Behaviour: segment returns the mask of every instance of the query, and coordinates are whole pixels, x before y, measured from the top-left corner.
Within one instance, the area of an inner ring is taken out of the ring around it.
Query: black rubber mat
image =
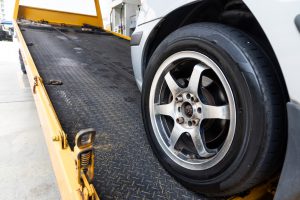
[[[81,33],[72,29],[61,31],[55,28],[37,29],[23,26],[22,28],[25,39],[28,44],[36,65],[45,83],[54,80],[62,81],[63,85],[45,85],[64,130],[67,134],[69,143],[73,148],[75,135],[80,129],[93,128],[97,130],[95,146],[96,151],[95,176],[94,184],[102,199],[205,199],[189,191],[173,179],[161,166],[153,154],[147,141],[143,126],[140,107],[140,94],[134,80],[131,63],[129,42],[111,35],[100,35]]]

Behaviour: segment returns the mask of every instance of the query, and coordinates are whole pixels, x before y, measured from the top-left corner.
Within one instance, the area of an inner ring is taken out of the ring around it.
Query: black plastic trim
[[[288,122],[288,142],[285,160],[283,168],[281,173],[280,178],[274,200],[300,200],[300,167],[299,169],[300,163],[300,125],[299,121],[300,117],[300,104],[293,102],[287,102]]]
[[[133,46],[138,46],[140,43],[142,38],[143,32],[137,32],[135,33],[131,36],[131,38],[130,45]]]
[[[160,17],[153,19],[145,22],[137,25],[137,26],[141,26],[148,23],[158,20],[163,18],[164,17]]]

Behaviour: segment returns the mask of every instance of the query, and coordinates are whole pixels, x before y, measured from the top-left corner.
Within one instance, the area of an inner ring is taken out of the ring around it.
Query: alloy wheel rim
[[[191,170],[202,170],[210,168],[219,163],[225,156],[229,150],[234,137],[236,124],[236,109],[233,94],[230,86],[225,76],[217,64],[205,55],[198,52],[190,51],[183,51],[174,54],[165,60],[158,69],[153,79],[150,91],[149,108],[151,122],[155,136],[159,144],[170,159],[181,166]]]

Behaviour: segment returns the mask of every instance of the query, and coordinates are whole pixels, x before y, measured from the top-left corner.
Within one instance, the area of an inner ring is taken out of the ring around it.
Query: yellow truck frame
[[[76,156],[75,154],[68,145],[66,135],[63,130],[57,116],[43,83],[43,81],[38,72],[25,41],[23,37],[17,22],[18,19],[25,19],[35,21],[47,21],[53,24],[60,24],[76,26],[81,26],[85,23],[98,27],[103,27],[103,25],[100,8],[98,0],[95,0],[95,7],[97,12],[97,16],[93,16],[80,14],[56,11],[30,7],[19,5],[19,0],[16,0],[14,14],[14,28],[20,44],[20,48],[30,85],[31,85],[33,95],[40,119],[52,164],[55,173],[58,186],[62,199],[72,199],[76,200],[89,199],[99,199],[99,198],[92,184],[88,183],[85,179],[82,184],[78,179],[77,165],[75,164]],[[130,38],[123,36],[125,40]]]
[[[94,0],[97,16],[59,11],[25,6],[19,4],[19,0],[16,0],[13,18],[13,22],[16,34],[20,44],[20,48],[30,85],[32,87],[32,91],[47,145],[53,168],[54,169],[58,186],[62,199],[73,199],[75,200],[100,199],[93,185],[81,170],[80,160],[78,156],[83,149],[75,147],[73,152],[70,147],[69,148],[67,137],[62,127],[44,86],[43,81],[38,71],[24,39],[18,24],[18,20],[23,19],[39,22],[46,21],[50,24],[69,26],[81,26],[84,24],[88,24],[96,27],[103,28],[103,24],[99,2],[99,0]],[[254,189],[245,197],[234,197],[229,199],[242,200],[253,200],[262,199],[265,194],[270,191],[271,184],[265,184]],[[117,36],[130,41],[130,37],[118,33],[107,31]],[[90,175],[93,176],[93,164],[90,168]],[[92,141],[90,145],[83,148],[92,148]],[[93,162],[93,156],[91,158]]]

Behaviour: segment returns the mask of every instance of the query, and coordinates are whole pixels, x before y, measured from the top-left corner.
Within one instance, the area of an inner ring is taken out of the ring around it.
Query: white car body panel
[[[274,0],[272,1],[268,0],[264,1],[252,0],[246,0],[245,2],[254,15],[257,19],[263,29],[269,40],[272,46],[281,67],[288,90],[291,99],[295,101],[300,102],[300,85],[299,81],[300,67],[299,60],[300,62],[300,34],[297,29],[294,22],[295,17],[300,13],[300,0]]]
[[[131,49],[131,58],[134,71],[135,79],[137,84],[140,91],[142,90],[143,74],[143,69],[142,65],[143,57],[142,58],[143,54],[144,47],[146,43],[148,37],[155,26],[159,23],[160,19],[155,19],[157,20],[152,20],[152,21],[136,27],[135,32],[143,31],[143,35],[139,46],[132,46]]]
[[[160,18],[165,16],[172,11],[182,6],[196,1],[196,0],[148,0],[142,0],[141,3],[141,8],[137,22],[138,26],[139,25],[154,19]]]
[[[244,0],[245,4],[247,5],[258,21],[263,29],[271,44],[281,67],[288,90],[291,99],[300,103],[300,85],[299,81],[300,65],[298,62],[300,61],[300,34],[297,29],[294,22],[295,17],[300,13],[300,0],[267,0],[263,1],[257,0]],[[137,82],[140,89],[142,85],[142,58],[145,44],[148,37],[152,30],[159,21],[162,18],[174,10],[189,3],[195,2],[195,0],[142,0],[142,6],[138,20],[138,26],[135,32],[143,31],[143,35],[142,40],[139,46],[132,46],[132,55],[133,65]]]

